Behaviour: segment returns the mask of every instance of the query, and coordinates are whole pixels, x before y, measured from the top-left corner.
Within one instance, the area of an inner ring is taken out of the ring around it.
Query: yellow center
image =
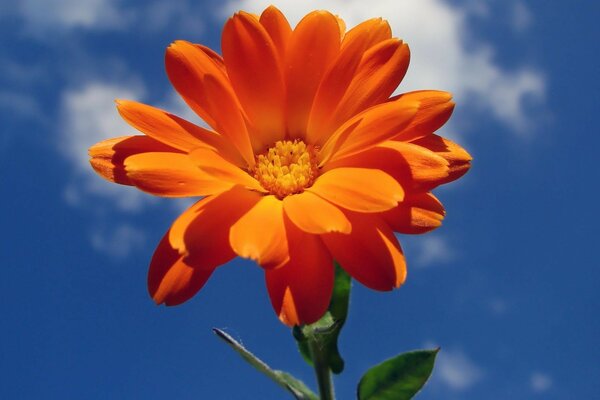
[[[283,141],[278,141],[263,154],[257,156],[255,166],[250,171],[263,187],[271,193],[280,198],[293,194],[302,192],[305,188],[311,186],[318,174],[318,170],[316,158],[316,152],[313,146],[307,145],[302,141],[298,140],[291,141],[287,140]]]

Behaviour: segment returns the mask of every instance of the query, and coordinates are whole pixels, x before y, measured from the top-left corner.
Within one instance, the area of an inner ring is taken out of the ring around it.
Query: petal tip
[[[157,288],[151,288],[149,284],[148,290],[150,297],[157,307],[165,303],[165,297],[164,293],[161,294],[159,289]]]
[[[134,104],[136,104],[136,102],[131,100],[123,99],[115,99],[114,101],[118,112],[122,115],[125,112]],[[137,103],[140,104],[142,103]]]
[[[341,226],[336,226],[331,228],[327,230],[327,233],[338,233],[347,235],[351,233],[352,231],[352,227],[350,223],[349,222],[345,225],[340,227]]]
[[[407,277],[406,268],[404,268],[403,273],[398,277],[396,281],[393,289],[397,289],[404,285],[405,282]]]
[[[119,99],[118,98],[114,99],[114,101],[115,104],[117,109],[119,109],[124,106],[126,106],[129,101],[124,99]]]

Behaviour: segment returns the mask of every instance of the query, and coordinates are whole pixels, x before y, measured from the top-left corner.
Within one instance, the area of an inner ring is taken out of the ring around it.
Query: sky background
[[[314,388],[313,372],[296,353],[293,338],[272,312],[259,267],[238,259],[216,272],[198,296],[178,308],[156,307],[146,292],[146,269],[156,243],[189,201],[163,200],[101,180],[88,165],[87,148],[101,139],[135,133],[118,118],[113,99],[132,99],[158,106],[195,121],[168,83],[163,66],[164,50],[172,40],[185,39],[219,49],[221,28],[228,15],[239,9],[259,12],[270,2],[255,0],[230,1],[2,0],[0,6],[0,165],[2,238],[0,293],[0,398],[7,399],[162,399],[283,399],[287,394],[251,368],[212,334],[211,327],[221,327],[274,367],[293,373]],[[356,383],[369,367],[399,352],[440,345],[442,349],[430,383],[418,399],[592,399],[600,394],[600,297],[598,247],[599,146],[598,127],[600,58],[598,54],[600,3],[556,1],[328,0],[320,1],[273,1],[294,23],[310,9],[328,9],[342,16],[350,27],[367,18],[381,16],[390,21],[394,34],[411,45],[412,63],[399,91],[436,88],[454,92],[457,106],[453,119],[440,132],[464,145],[474,157],[473,168],[462,180],[436,192],[449,212],[442,228],[426,236],[401,237],[410,268],[404,287],[391,293],[375,293],[356,284],[353,289],[350,316],[339,343],[348,367],[335,381],[339,399],[353,399]]]

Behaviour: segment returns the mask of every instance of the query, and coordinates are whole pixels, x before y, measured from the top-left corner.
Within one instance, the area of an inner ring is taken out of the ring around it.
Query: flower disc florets
[[[314,147],[310,145],[306,145],[303,141],[299,140],[290,141],[286,140],[278,141],[264,153],[256,157],[256,164],[250,171],[263,187],[271,193],[279,198],[283,198],[289,195],[302,192],[307,187],[311,186],[318,175],[318,168],[316,158],[316,152]]]

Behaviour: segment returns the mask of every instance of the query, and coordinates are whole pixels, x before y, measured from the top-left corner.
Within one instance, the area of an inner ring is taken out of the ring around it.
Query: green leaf
[[[299,352],[306,363],[308,363],[312,368],[314,365],[311,356],[308,339],[304,334],[302,328],[299,326],[294,326],[292,332],[295,340],[296,340]]]
[[[293,334],[297,342],[299,350],[302,356],[307,363],[312,366],[313,364],[309,347],[309,341],[314,340],[323,351],[329,367],[333,373],[338,374],[342,372],[344,368],[344,362],[338,350],[338,339],[342,328],[346,320],[349,306],[349,301],[351,286],[351,277],[335,262],[335,277],[334,288],[331,301],[327,313],[318,321],[312,324],[301,327],[294,327]]]
[[[280,386],[287,390],[298,400],[318,400],[318,396],[309,389],[305,384],[288,373],[278,370],[274,370],[261,360],[250,352],[238,342],[225,332],[217,328],[213,328],[213,332],[235,350],[242,358],[259,371],[264,374]]]
[[[358,400],[407,400],[412,398],[424,385],[431,374],[439,348],[432,350],[422,350],[405,353],[389,359],[378,365],[370,369],[361,379],[358,386]]]
[[[333,373],[340,374],[344,368],[344,361],[339,353],[338,344],[338,338],[347,318],[349,306],[349,300],[351,288],[351,278],[336,262],[336,270],[334,290],[331,302],[329,307],[329,311],[335,323],[327,344],[329,364]]]

